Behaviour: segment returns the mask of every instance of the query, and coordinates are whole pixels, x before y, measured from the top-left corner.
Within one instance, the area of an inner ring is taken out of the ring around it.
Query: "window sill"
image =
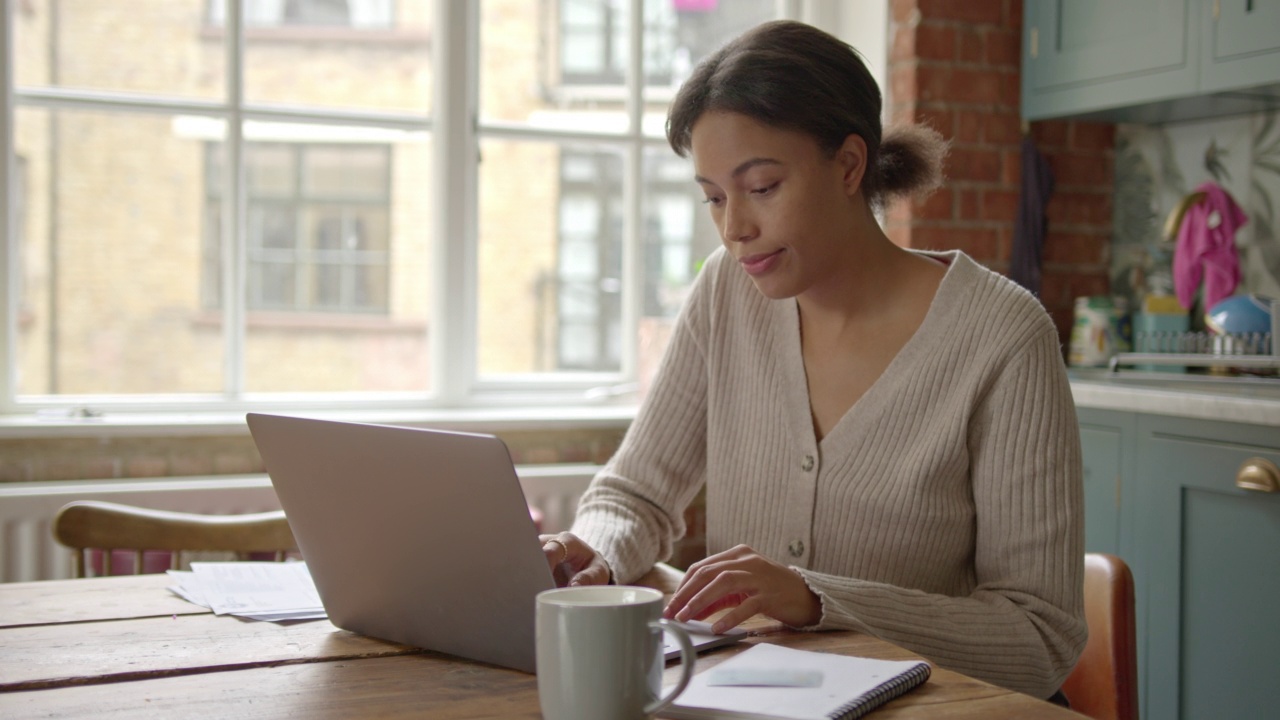
[[[424,29],[384,28],[358,28],[338,26],[281,26],[263,27],[253,26],[244,28],[245,39],[250,41],[265,42],[295,43],[336,42],[351,44],[361,44],[373,47],[401,46],[406,47],[429,47],[431,38],[430,32]],[[201,31],[202,39],[223,41],[226,29],[220,25],[205,25]]]
[[[634,418],[637,407],[631,404],[593,406],[395,410],[356,410],[289,412],[284,413],[333,420],[428,427],[456,431],[490,433],[535,430],[614,429],[625,430]],[[189,413],[115,413],[92,417],[50,416],[23,414],[0,416],[0,439],[28,439],[58,437],[159,437],[213,435],[246,435],[248,431],[243,412],[193,412]]]
[[[427,331],[427,323],[394,320],[386,315],[351,313],[298,312],[248,311],[245,326],[250,330],[295,331],[330,331],[422,335]],[[193,318],[193,325],[204,328],[217,328],[222,326],[223,316],[219,311],[199,311]]]

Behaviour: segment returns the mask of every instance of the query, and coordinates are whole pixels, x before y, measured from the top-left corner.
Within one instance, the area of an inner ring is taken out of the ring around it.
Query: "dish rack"
[[[1205,332],[1137,332],[1134,338],[1134,352],[1117,353],[1110,359],[1109,367],[1114,373],[1122,367],[1143,366],[1172,366],[1247,369],[1252,370],[1280,369],[1280,350],[1272,333],[1217,334]]]

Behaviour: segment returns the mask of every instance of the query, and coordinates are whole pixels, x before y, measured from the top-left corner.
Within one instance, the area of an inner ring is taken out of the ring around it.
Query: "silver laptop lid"
[[[494,436],[299,418],[250,413],[247,422],[332,624],[350,631],[530,672],[535,670],[535,594],[555,586],[505,443]]]

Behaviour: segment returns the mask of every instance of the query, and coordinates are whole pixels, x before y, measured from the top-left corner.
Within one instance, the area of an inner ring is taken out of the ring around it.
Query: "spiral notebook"
[[[748,720],[850,720],[861,717],[893,699],[923,684],[930,676],[930,665],[922,661],[890,661],[809,651],[762,643],[696,675],[674,704],[664,710],[661,715],[678,720],[701,720],[705,718],[730,718]],[[810,678],[816,681],[805,686],[784,686],[769,684],[774,674],[787,679]],[[715,684],[736,677],[736,684]]]

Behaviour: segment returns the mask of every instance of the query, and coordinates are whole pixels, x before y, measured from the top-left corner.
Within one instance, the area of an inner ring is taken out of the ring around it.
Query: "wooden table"
[[[535,676],[356,635],[322,620],[283,625],[218,616],[169,594],[164,575],[0,584],[0,718],[232,717],[237,718],[540,718]],[[927,684],[874,712],[873,718],[1081,718],[1056,706],[936,667]],[[753,642],[772,642],[800,648],[889,659],[909,659],[915,655],[886,642],[855,632],[796,633],[765,619],[752,619]],[[699,656],[699,670],[709,667],[743,649],[733,646]],[[645,584],[669,591],[663,578],[652,574]],[[667,671],[669,682],[678,678],[674,663]]]

